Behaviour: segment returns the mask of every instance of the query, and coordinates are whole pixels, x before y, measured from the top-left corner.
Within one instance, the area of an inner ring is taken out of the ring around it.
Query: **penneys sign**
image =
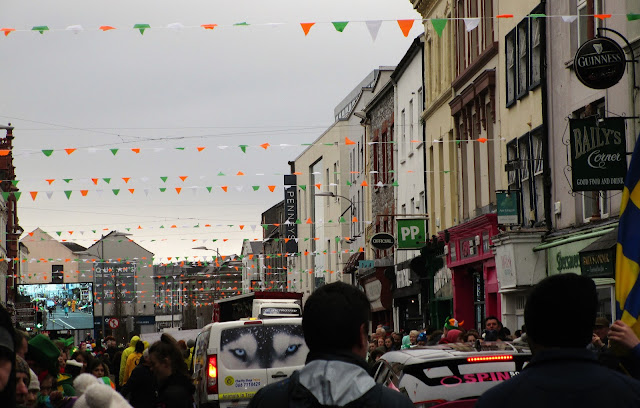
[[[626,65],[626,57],[624,52],[617,42],[609,38],[603,37],[597,37],[582,44],[576,53],[574,59],[574,68],[578,79],[586,86],[593,89],[606,89],[618,83],[624,74]]]
[[[624,180],[627,168],[626,157],[625,123],[623,118],[616,118],[598,119],[593,117],[585,119],[570,119],[570,136],[573,191],[623,190]]]

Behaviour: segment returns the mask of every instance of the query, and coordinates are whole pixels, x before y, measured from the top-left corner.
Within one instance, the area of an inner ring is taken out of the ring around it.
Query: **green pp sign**
[[[397,220],[397,249],[418,249],[424,247],[426,242],[426,220],[422,219],[407,219],[403,220]]]

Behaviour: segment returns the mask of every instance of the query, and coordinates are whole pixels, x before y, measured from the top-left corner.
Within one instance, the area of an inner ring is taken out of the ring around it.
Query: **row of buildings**
[[[275,224],[265,242],[288,238],[292,240],[262,254],[296,254],[280,260],[280,268],[286,268],[286,288],[308,294],[322,284],[340,280],[361,286],[371,302],[374,326],[381,323],[399,329],[441,325],[447,316],[454,316],[468,328],[479,328],[484,317],[498,315],[509,329],[518,329],[524,322],[524,305],[529,289],[547,275],[573,272],[591,276],[598,287],[600,314],[610,319],[615,315],[614,276],[616,234],[623,176],[609,169],[621,164],[624,170],[640,129],[636,55],[640,54],[640,22],[625,15],[640,11],[631,1],[573,0],[566,2],[467,0],[412,0],[415,9],[424,17],[424,33],[415,39],[397,66],[376,68],[358,84],[335,109],[335,122],[306,150],[289,163],[292,175],[285,176],[285,200],[263,214],[263,223]],[[579,78],[587,58],[596,61],[609,53],[611,40],[596,41],[583,47],[577,65],[573,61],[580,47],[595,37],[609,37],[619,44],[624,56],[606,57],[616,62],[591,75],[592,87],[585,86]],[[392,234],[396,244],[388,247],[371,242],[390,238],[379,233]],[[430,19],[449,19],[439,35]],[[606,77],[617,74],[619,82],[606,84]],[[243,278],[248,282],[257,275],[255,271]],[[281,215],[265,220],[265,213]]]

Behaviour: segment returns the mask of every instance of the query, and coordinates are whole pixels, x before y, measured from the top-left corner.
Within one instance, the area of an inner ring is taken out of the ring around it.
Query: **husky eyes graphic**
[[[229,369],[272,368],[289,366],[304,365],[308,349],[305,343],[301,326],[293,325],[261,327],[260,326],[236,328],[223,331],[221,335],[221,350],[219,356],[221,363]]]

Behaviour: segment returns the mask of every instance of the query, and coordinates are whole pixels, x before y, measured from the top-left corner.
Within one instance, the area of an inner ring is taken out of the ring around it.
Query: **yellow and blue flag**
[[[636,335],[640,335],[640,204],[640,137],[636,144],[627,173],[621,202],[618,232],[618,239],[616,247],[616,288],[615,292],[616,302],[616,316],[635,330]]]

